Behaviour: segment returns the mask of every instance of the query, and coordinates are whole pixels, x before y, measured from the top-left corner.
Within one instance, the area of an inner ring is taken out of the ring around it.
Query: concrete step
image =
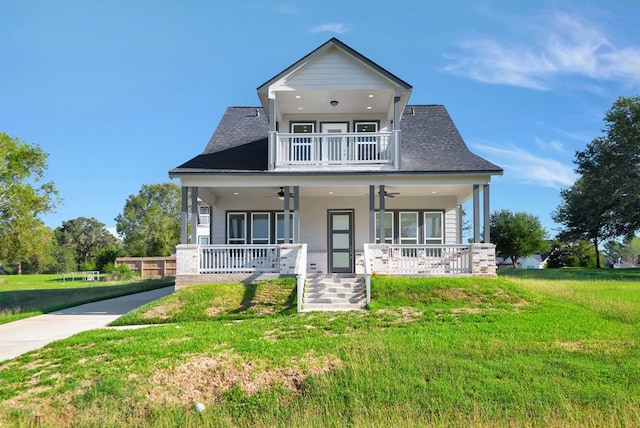
[[[333,274],[331,275],[315,275],[307,277],[303,302],[303,312],[314,311],[334,311],[361,310],[366,307],[364,280],[362,276],[356,276],[352,274]]]
[[[323,303],[319,304],[313,303],[305,303],[303,306],[302,312],[321,311],[344,311],[361,310],[365,310],[365,303],[360,303],[355,304],[349,303],[345,304],[343,303],[329,304]]]

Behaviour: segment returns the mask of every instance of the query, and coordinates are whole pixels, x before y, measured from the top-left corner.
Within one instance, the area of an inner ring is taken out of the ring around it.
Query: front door
[[[324,137],[323,152],[322,160],[326,161],[339,161],[347,159],[347,138],[343,136],[338,135],[331,137],[332,136]],[[321,123],[321,132],[325,134],[346,134],[348,126],[347,123]]]
[[[328,240],[328,264],[330,273],[354,273],[353,250],[353,244],[354,240],[353,231],[353,218],[354,214],[352,210],[336,210],[328,212],[328,229],[329,233]]]

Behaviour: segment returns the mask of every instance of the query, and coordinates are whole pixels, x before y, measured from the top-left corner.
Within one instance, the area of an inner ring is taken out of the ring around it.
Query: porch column
[[[400,110],[400,97],[395,95],[394,100],[394,120],[393,125],[394,147],[394,165],[395,169],[400,169],[400,157],[401,133],[400,122],[402,113]],[[384,221],[381,219],[381,223]],[[384,217],[379,217],[382,219]]]
[[[300,243],[300,231],[299,208],[299,186],[294,186],[293,189],[294,206],[294,210],[293,221],[294,221],[293,228],[293,243]]]
[[[371,185],[369,188],[369,243],[375,243],[375,185]]]
[[[198,214],[198,187],[191,187],[191,202],[192,206],[191,215],[191,244],[198,244],[197,239]]]
[[[483,225],[484,229],[483,234],[483,239],[486,244],[490,243],[490,193],[489,184],[483,186]]]
[[[384,218],[385,220],[385,185],[380,185],[379,188],[379,229],[380,243],[385,243],[386,236],[385,235],[385,223]]]
[[[181,244],[187,244],[188,234],[188,187],[181,187],[181,193],[182,191],[181,198]]]
[[[473,219],[474,243],[480,243],[480,215],[479,210],[480,212],[479,202],[480,204],[479,197],[479,185],[473,185]]]
[[[276,148],[277,142],[276,127],[277,119],[276,103],[274,98],[268,98],[269,118],[268,116],[269,124],[269,141],[268,154],[269,170],[275,169],[276,157]]]
[[[289,186],[283,186],[284,198],[284,236],[283,234],[285,244],[288,244],[290,239],[290,207]]]

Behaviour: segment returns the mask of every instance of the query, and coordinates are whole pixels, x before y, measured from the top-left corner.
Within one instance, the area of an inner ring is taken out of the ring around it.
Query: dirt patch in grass
[[[568,352],[579,352],[593,354],[618,355],[628,351],[630,346],[630,343],[624,341],[599,339],[586,339],[581,341],[563,342],[555,342],[553,345]]]
[[[483,300],[476,294],[468,290],[457,288],[444,288],[436,291],[443,299],[448,300],[461,300],[474,302],[479,303]]]
[[[219,401],[224,393],[231,388],[238,388],[248,395],[252,395],[264,388],[282,387],[298,393],[309,376],[322,374],[343,368],[343,361],[334,355],[320,356],[310,353],[300,358],[292,357],[290,365],[281,367],[269,367],[265,361],[256,360],[248,361],[239,355],[224,351],[217,355],[209,357],[198,357],[172,370],[164,370],[157,373],[151,380],[151,387],[147,395],[151,401],[163,403],[190,405],[197,401],[204,402]]]
[[[182,310],[182,304],[175,302],[169,302],[164,304],[155,306],[140,316],[144,319],[167,320],[173,317],[174,315]]]
[[[383,308],[385,309],[376,310],[376,314],[382,315],[386,318],[390,317],[395,318],[392,322],[397,323],[407,323],[414,322],[420,319],[424,314],[424,312],[411,307],[400,307],[396,309]]]

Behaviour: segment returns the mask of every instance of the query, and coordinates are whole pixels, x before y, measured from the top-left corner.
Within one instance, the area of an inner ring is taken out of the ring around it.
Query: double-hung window
[[[393,212],[385,212],[385,219],[384,223],[385,231],[385,243],[390,244],[394,243],[394,230],[393,223],[394,217]],[[380,243],[380,213],[376,211],[375,216],[375,233],[376,243]]]
[[[269,244],[270,240],[270,213],[255,212],[251,214],[251,244]]]
[[[368,133],[376,133],[378,130],[378,122],[355,122],[355,129],[356,133],[365,135],[358,135],[356,139],[357,146],[356,147],[357,159],[360,161],[371,161],[379,159],[379,155],[378,140],[376,135],[366,135]]]
[[[227,243],[230,244],[246,244],[246,213],[228,213],[228,220]]]
[[[276,215],[276,243],[281,244],[285,243],[284,236],[284,224],[285,212],[277,212]],[[289,243],[293,243],[293,213],[290,213],[289,226]]]
[[[424,212],[424,244],[443,244],[443,212]]]
[[[210,221],[210,208],[207,206],[200,206],[199,209],[198,224],[201,225],[209,225]]]

